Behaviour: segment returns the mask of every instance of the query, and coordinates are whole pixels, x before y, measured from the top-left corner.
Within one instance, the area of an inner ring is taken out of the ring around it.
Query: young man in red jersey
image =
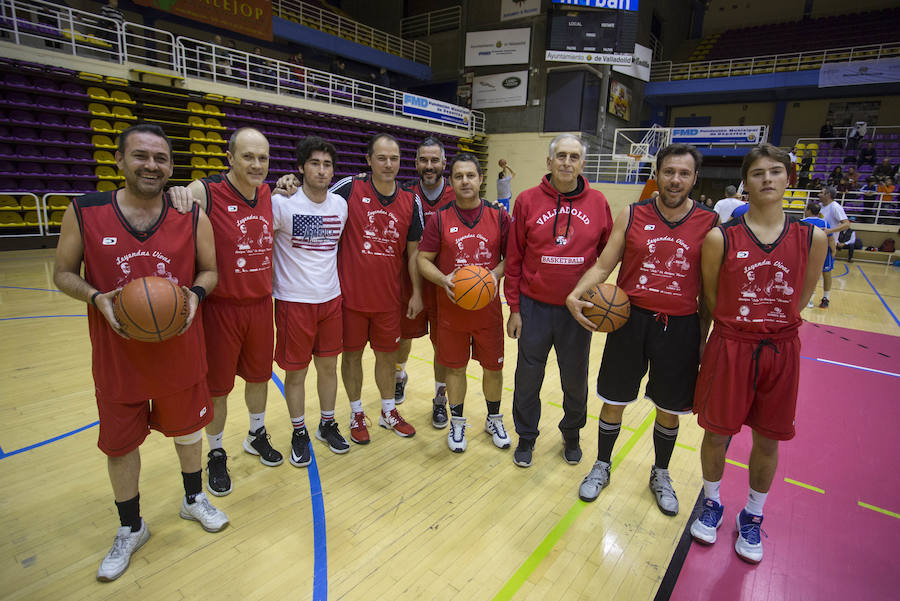
[[[311,464],[310,438],[305,423],[305,380],[310,362],[314,359],[321,419],[315,434],[318,439],[326,442],[333,453],[342,454],[349,452],[349,445],[340,433],[334,417],[337,389],[337,358],[342,350],[342,299],[337,267],[338,243],[347,220],[347,201],[328,191],[333,176],[336,159],[335,147],[321,138],[312,136],[299,141],[296,149],[297,167],[303,178],[302,185],[291,197],[273,194],[273,208],[275,231],[273,294],[275,298],[276,345],[275,360],[285,371],[284,392],[293,428],[290,463],[298,468]]]
[[[343,300],[343,352],[341,368],[343,383],[351,403],[350,436],[355,443],[366,444],[370,441],[361,399],[363,378],[362,354],[367,342],[375,354],[375,381],[382,400],[379,425],[403,437],[412,437],[416,430],[401,417],[395,406],[395,358],[401,335],[400,315],[402,311],[401,272],[407,268],[413,289],[405,308],[406,317],[413,318],[422,310],[421,279],[415,264],[417,248],[422,231],[421,207],[417,198],[396,183],[400,162],[399,143],[391,135],[382,133],[370,138],[366,157],[372,173],[343,179],[330,190],[348,201],[348,218],[338,253],[338,264]],[[409,261],[404,263],[404,249]]]
[[[125,187],[115,191],[90,194],[74,199],[64,214],[56,256],[54,282],[61,291],[88,304],[88,322],[92,347],[92,366],[100,425],[98,447],[107,455],[108,471],[121,524],[111,549],[100,565],[97,576],[100,581],[113,581],[127,569],[132,554],[149,539],[149,531],[140,514],[139,481],[141,462],[139,448],[152,427],[173,439],[180,463],[185,492],[180,509],[181,518],[198,521],[206,531],[217,532],[229,523],[224,513],[212,506],[202,490],[202,428],[213,418],[206,380],[206,365],[202,323],[194,321],[200,301],[217,285],[216,260],[212,229],[206,216],[196,209],[181,215],[171,208],[162,191],[173,171],[171,143],[158,126],[142,124],[126,129],[119,137],[116,161],[125,178]],[[166,271],[181,285],[189,301],[188,321],[179,336],[152,343],[127,339],[114,315],[113,302],[122,284],[156,274],[158,262],[166,263]],[[120,282],[125,261],[129,266],[125,280]]]
[[[268,174],[269,144],[262,132],[252,128],[239,128],[230,137],[226,154],[230,168],[228,172],[193,181],[187,188],[190,201],[197,203],[210,218],[215,236],[217,261],[220,271],[219,285],[210,297],[203,314],[209,370],[207,378],[213,399],[214,417],[206,429],[209,446],[207,469],[207,488],[213,495],[224,496],[233,491],[223,439],[227,415],[227,398],[234,385],[235,374],[245,379],[245,401],[249,415],[249,432],[242,445],[246,452],[258,456],[264,466],[279,466],[283,461],[283,454],[271,447],[264,423],[268,384],[271,375],[274,344],[272,281],[273,220],[270,187],[264,182]],[[183,209],[183,200],[179,195],[176,205]],[[172,189],[173,196],[181,191]]]
[[[709,232],[702,247],[703,291],[715,325],[704,352],[694,398],[694,411],[705,432],[701,448],[704,496],[701,515],[691,524],[691,535],[698,541],[713,544],[724,513],[719,490],[723,473],[728,440],[746,424],[753,429],[753,444],[749,464],[749,491],[747,504],[736,517],[738,535],[734,549],[742,559],[757,564],[763,557],[761,529],[764,504],[776,471],[779,441],[793,439],[799,376],[801,310],[812,296],[828,248],[825,233],[813,225],[785,216],[781,205],[791,163],[788,153],[765,143],[748,152],[742,164],[743,187],[749,194],[749,208],[746,214]],[[752,297],[740,293],[751,278],[760,285]]]
[[[612,227],[609,205],[601,192],[594,190],[582,175],[586,150],[581,140],[571,134],[561,134],[551,141],[547,163],[550,173],[543,178],[539,186],[526,190],[517,196],[513,210],[513,226],[508,247],[504,289],[511,313],[507,325],[507,335],[519,341],[513,402],[513,416],[519,439],[513,462],[522,467],[530,467],[541,413],[540,391],[550,349],[556,349],[562,387],[564,415],[559,424],[564,444],[563,458],[570,464],[579,464],[582,454],[579,441],[580,429],[586,424],[587,406],[587,373],[591,335],[570,314],[565,305],[566,296],[586,270],[594,263],[607,243]]]
[[[443,176],[446,165],[445,150],[442,142],[436,138],[428,137],[419,144],[416,155],[416,168],[419,176],[417,180],[403,184],[404,188],[419,198],[422,208],[425,227],[438,210],[450,204],[454,197],[453,189]],[[397,352],[395,380],[395,403],[400,404],[405,400],[405,393],[408,376],[405,368],[411,349],[411,340],[430,333],[433,349],[436,345],[436,287],[430,282],[422,281],[423,311],[411,319],[406,318],[405,313],[401,316],[401,341]],[[448,422],[446,410],[446,368],[435,359],[433,365],[435,384],[435,395],[433,399],[432,423],[435,428],[445,428]],[[411,294],[411,284],[409,278],[403,276],[403,298],[405,306]]]
[[[447,446],[454,452],[465,452],[467,445],[465,436],[466,420],[463,416],[463,404],[466,392],[466,368],[471,354],[483,367],[482,385],[488,412],[485,429],[499,449],[509,448],[510,440],[503,424],[500,409],[504,344],[502,311],[498,294],[486,307],[475,311],[465,310],[455,304],[453,293],[453,275],[461,266],[478,265],[491,271],[496,287],[503,275],[505,250],[510,224],[509,215],[501,205],[482,200],[479,195],[482,179],[481,167],[476,157],[468,153],[460,153],[450,163],[450,176],[456,200],[437,212],[426,226],[419,249],[418,265],[423,277],[443,289],[437,297],[437,328],[436,361],[447,367],[447,393],[452,414]]]
[[[631,316],[623,327],[607,335],[601,367],[598,374],[597,393],[603,403],[599,419],[597,461],[580,486],[579,495],[583,501],[594,501],[610,480],[612,450],[620,431],[625,407],[635,402],[649,362],[650,374],[644,395],[657,407],[653,437],[655,454],[649,482],[660,510],[666,515],[676,515],[680,507],[667,470],[679,429],[679,416],[691,413],[702,339],[706,338],[710,321],[698,315],[698,300],[701,295],[700,251],[705,236],[718,222],[718,214],[689,197],[698,177],[702,156],[692,145],[672,144],[660,150],[657,156],[658,197],[627,206],[617,216],[610,239],[596,263],[589,269],[566,299],[569,309],[577,321],[592,332],[597,327],[581,313],[592,304],[579,299],[584,292],[607,279],[621,260],[617,283],[628,295],[631,305]]]

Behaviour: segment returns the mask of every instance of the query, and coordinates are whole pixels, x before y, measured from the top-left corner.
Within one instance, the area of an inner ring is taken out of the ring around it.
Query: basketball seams
[[[154,326],[156,329],[156,335],[161,342],[162,339],[161,332],[153,305],[150,296],[149,288],[146,277],[141,279],[142,281],[145,298]]]
[[[455,295],[457,305],[466,310],[480,310],[495,297],[496,291],[493,279],[486,268],[476,265],[467,265],[459,268],[454,276],[454,292],[470,283],[463,292]],[[486,292],[488,293],[487,303],[483,306],[479,306],[483,299],[482,295]],[[469,294],[476,290],[474,298]]]
[[[125,288],[140,280],[140,285],[128,291],[124,290],[117,295],[114,304],[115,314],[123,329],[131,338],[143,342],[161,342],[177,334],[182,326],[178,324],[179,318],[186,320],[188,309],[186,301],[179,287],[167,280],[158,281],[154,275],[130,281]],[[161,327],[160,322],[167,313],[172,313],[168,323]],[[135,318],[135,311],[139,314],[143,314],[143,323]],[[157,296],[156,307],[151,299]],[[128,295],[136,295],[133,299]],[[132,307],[136,302],[138,307]]]

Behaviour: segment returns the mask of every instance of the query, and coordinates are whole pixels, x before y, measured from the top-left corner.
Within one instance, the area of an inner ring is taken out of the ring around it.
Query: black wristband
[[[95,308],[97,307],[96,302],[96,297],[102,294],[100,291],[96,291],[91,297],[90,300],[90,304],[92,304]]]
[[[198,285],[193,286],[189,289],[198,296],[198,301],[201,302],[206,298],[207,293],[206,289]]]

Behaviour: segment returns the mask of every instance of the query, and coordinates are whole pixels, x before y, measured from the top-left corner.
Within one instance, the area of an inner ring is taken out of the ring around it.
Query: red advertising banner
[[[245,35],[269,41],[273,40],[272,21],[272,8],[270,0],[135,0],[136,4],[150,7],[167,12],[173,15],[197,21]]]

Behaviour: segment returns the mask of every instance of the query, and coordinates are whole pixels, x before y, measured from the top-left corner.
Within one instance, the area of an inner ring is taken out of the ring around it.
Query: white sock
[[[292,425],[295,430],[305,427],[305,415],[302,415],[297,418],[291,418]]]
[[[329,421],[333,421],[334,419],[335,412],[334,410],[328,411],[323,410],[319,413],[321,413],[321,419],[326,422]]]
[[[749,487],[748,500],[745,509],[748,513],[755,515],[763,515],[763,507],[768,494],[757,491]]]
[[[382,411],[386,414],[395,409],[395,401],[393,397],[388,399],[382,399]]]
[[[435,396],[446,396],[446,382],[439,382],[435,381]]]
[[[405,368],[408,363],[404,362],[395,364],[395,378],[398,380],[402,379],[403,377],[407,375]]]
[[[717,503],[721,503],[720,496],[720,490],[721,480],[713,482],[703,479],[703,483],[704,497],[712,500]]]
[[[250,427],[250,432],[256,432],[260,428],[264,426],[264,421],[265,413],[264,411],[260,413],[249,413]]]
[[[351,410],[352,413],[362,413],[363,409],[361,400],[355,400],[357,401],[352,401],[350,402]]]
[[[830,299],[830,290],[826,291],[824,291],[823,296],[823,298],[828,299]]]
[[[211,435],[207,434],[207,437],[210,450],[217,449],[222,449],[223,445],[222,443],[224,431],[223,431],[215,435]]]

